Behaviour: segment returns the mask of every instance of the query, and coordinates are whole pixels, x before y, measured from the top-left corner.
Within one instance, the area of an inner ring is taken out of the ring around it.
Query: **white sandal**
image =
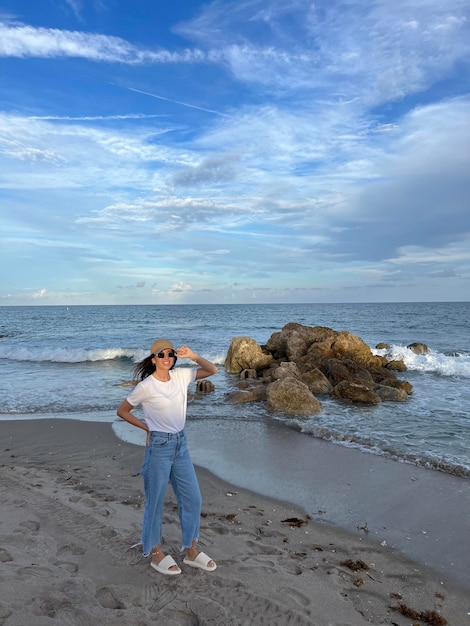
[[[157,563],[151,562],[150,566],[160,573],[166,575],[170,576],[177,575],[181,573],[181,569],[177,565],[174,559],[169,555],[167,555]],[[178,569],[174,570],[170,569],[172,566],[176,566]]]
[[[206,554],[204,552],[200,552],[197,557],[193,560],[186,558],[183,559],[183,563],[191,567],[197,568],[201,569],[205,571],[214,571],[217,567],[216,563]],[[207,565],[212,561],[213,565],[211,566]]]

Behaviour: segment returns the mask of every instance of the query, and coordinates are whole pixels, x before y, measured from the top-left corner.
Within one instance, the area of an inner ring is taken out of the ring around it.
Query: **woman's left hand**
[[[196,381],[206,377],[214,375],[218,371],[216,366],[212,363],[206,359],[202,357],[196,353],[187,346],[183,345],[182,347],[177,350],[177,357],[188,358],[192,360],[199,366],[196,375]]]
[[[177,354],[178,358],[188,358],[194,360],[198,357],[197,356],[187,345],[183,345],[177,350]]]

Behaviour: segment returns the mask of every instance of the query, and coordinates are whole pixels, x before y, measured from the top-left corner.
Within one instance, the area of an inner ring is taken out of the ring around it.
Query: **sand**
[[[114,435],[110,424],[60,420],[1,421],[2,441],[0,453],[0,626],[59,626],[120,625],[197,626],[318,625],[353,626],[367,624],[448,624],[459,626],[470,623],[469,589],[387,547],[369,540],[366,532],[361,536],[309,519],[301,508],[229,484],[199,466],[197,470],[203,496],[200,547],[218,563],[217,571],[208,573],[183,566],[180,554],[180,533],[174,496],[169,489],[164,516],[164,548],[178,560],[183,572],[177,577],[165,577],[151,569],[138,546],[144,503],[140,470],[143,454],[142,447],[123,442]]]

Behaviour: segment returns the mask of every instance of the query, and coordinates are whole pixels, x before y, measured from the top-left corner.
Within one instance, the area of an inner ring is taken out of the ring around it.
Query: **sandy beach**
[[[0,626],[83,626],[96,625],[223,626],[292,625],[359,626],[365,624],[447,624],[458,626],[470,623],[469,588],[367,537],[314,521],[299,507],[227,483],[201,467],[197,468],[203,499],[200,547],[218,563],[217,571],[208,573],[185,567],[179,554],[180,533],[174,496],[169,489],[164,518],[164,545],[184,569],[180,577],[165,577],[152,570],[138,547],[143,509],[143,492],[140,472],[143,448],[117,439],[110,424],[57,419],[1,422],[2,440],[0,455],[1,518],[0,523]],[[468,552],[468,537],[453,538]],[[323,478],[324,491],[328,493],[328,477]],[[442,511],[443,526],[450,512]]]

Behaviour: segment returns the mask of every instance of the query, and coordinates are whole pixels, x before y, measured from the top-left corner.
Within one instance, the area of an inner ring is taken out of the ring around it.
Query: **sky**
[[[470,300],[470,0],[242,0],[158,2],[151,0],[0,0],[0,305],[165,304],[451,301]]]

